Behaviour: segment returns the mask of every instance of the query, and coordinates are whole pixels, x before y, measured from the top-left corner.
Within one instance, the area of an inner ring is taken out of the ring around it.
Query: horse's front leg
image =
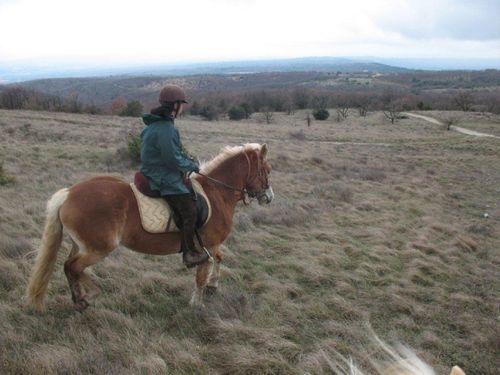
[[[196,307],[204,307],[203,298],[204,290],[208,282],[211,273],[213,261],[209,260],[204,263],[197,266],[196,277],[196,286],[191,299],[191,306]]]
[[[214,255],[213,253],[214,261],[213,268],[209,278],[208,283],[206,287],[206,293],[209,294],[214,294],[217,290],[219,283],[220,273],[220,269],[222,258],[222,254],[219,247],[218,247],[214,249]]]

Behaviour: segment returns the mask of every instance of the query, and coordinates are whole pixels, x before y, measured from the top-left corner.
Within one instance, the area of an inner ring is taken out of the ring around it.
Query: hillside
[[[46,200],[57,190],[94,175],[109,173],[131,181],[135,167],[125,151],[127,134],[141,130],[140,119],[44,112],[0,110],[0,156],[5,176],[14,177],[16,182],[0,186],[0,374],[332,374],[327,358],[336,351],[366,365],[368,334],[365,324],[369,322],[381,339],[403,341],[441,374],[447,374],[451,365],[460,365],[467,374],[495,375],[498,371],[500,226],[499,188],[500,184],[500,142],[496,139],[477,138],[445,130],[420,119],[400,119],[392,126],[379,111],[362,118],[353,113],[344,121],[314,121],[308,128],[303,110],[289,116],[276,112],[272,124],[265,124],[259,114],[240,122],[206,122],[191,116],[178,121],[180,132],[189,151],[204,160],[215,156],[222,146],[265,141],[269,146],[275,200],[269,207],[238,206],[233,231],[223,249],[225,256],[219,293],[207,298],[205,310],[193,310],[189,305],[195,274],[182,268],[180,256],[157,257],[142,255],[121,247],[92,269],[103,292],[84,314],[75,313],[62,265],[70,249],[66,237],[49,288],[46,313],[38,314],[23,307],[24,292],[43,227]],[[466,114],[460,125],[495,133],[500,125],[499,115]],[[446,119],[449,113],[432,113]]]
[[[24,82],[19,85],[46,95],[72,100],[76,99],[83,104],[96,106],[107,113],[114,98],[122,97],[130,101],[139,100],[147,110],[157,104],[157,94],[165,84],[177,84],[186,89],[192,101],[200,100],[216,106],[223,100],[227,105],[235,98],[254,94],[280,92],[277,95],[283,103],[298,90],[308,90],[309,100],[313,100],[315,96],[336,96],[343,99],[333,100],[332,105],[337,105],[339,100],[357,107],[360,98],[364,97],[365,102],[372,102],[371,107],[379,109],[388,92],[394,92],[410,108],[415,108],[418,102],[426,103],[425,106],[437,109],[448,109],[457,108],[453,98],[462,91],[467,90],[480,110],[499,112],[500,70],[487,70],[483,71],[412,71],[396,73],[392,72],[382,73],[368,71],[364,72],[319,71],[216,74],[203,74],[179,76],[119,76],[49,79]]]
[[[122,75],[147,76],[151,75],[164,76],[202,75],[281,72],[305,72],[309,71],[328,72],[337,71],[348,73],[365,71],[370,72],[400,72],[407,71],[407,69],[367,60],[360,59],[333,57],[305,57],[301,58],[262,60],[253,60],[183,63],[144,64],[118,63],[87,63],[75,62],[71,63],[57,62],[17,62],[15,66],[0,61],[0,83],[7,82],[19,82],[44,78],[99,77]]]

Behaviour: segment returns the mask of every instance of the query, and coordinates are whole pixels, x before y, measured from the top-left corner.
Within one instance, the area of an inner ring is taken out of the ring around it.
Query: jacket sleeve
[[[172,126],[164,128],[159,134],[158,138],[162,161],[169,166],[176,166],[177,169],[182,172],[189,172],[198,169],[198,165],[182,151],[179,136],[177,130]]]

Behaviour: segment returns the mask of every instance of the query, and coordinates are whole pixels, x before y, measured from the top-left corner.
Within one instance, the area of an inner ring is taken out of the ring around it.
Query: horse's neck
[[[243,162],[244,155],[236,155],[231,158],[224,161],[207,175],[211,178],[223,183],[228,186],[223,186],[222,184],[212,183],[217,192],[223,196],[225,201],[229,204],[233,204],[235,206],[238,201],[241,197],[240,193],[236,190],[241,190],[244,188],[248,171],[248,164]]]
[[[243,189],[245,184],[245,180],[248,173],[248,166],[243,163],[243,155],[238,154],[227,160],[222,163],[209,174],[210,177],[218,180],[237,189]]]

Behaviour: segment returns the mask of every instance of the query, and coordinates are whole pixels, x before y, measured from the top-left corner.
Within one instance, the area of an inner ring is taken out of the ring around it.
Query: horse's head
[[[269,179],[269,175],[272,169],[270,164],[266,159],[268,149],[266,144],[262,144],[247,152],[246,154],[249,164],[249,168],[247,180],[244,188],[247,190],[249,197],[254,197],[258,199],[259,204],[268,204],[274,199],[274,194]]]

